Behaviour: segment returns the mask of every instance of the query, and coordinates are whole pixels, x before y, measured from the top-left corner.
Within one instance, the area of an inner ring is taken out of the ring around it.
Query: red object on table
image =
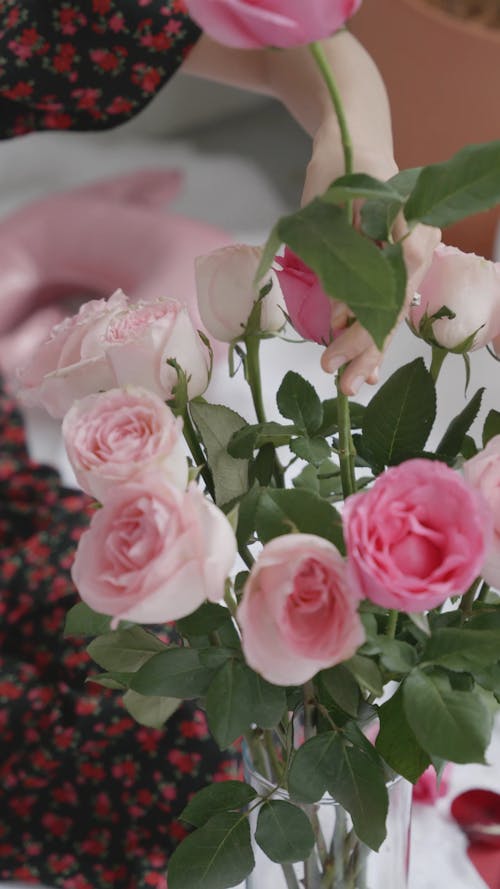
[[[489,889],[500,889],[500,794],[485,789],[474,789],[461,794],[453,800],[450,811],[452,816],[466,834],[470,841],[467,853],[469,858]]]

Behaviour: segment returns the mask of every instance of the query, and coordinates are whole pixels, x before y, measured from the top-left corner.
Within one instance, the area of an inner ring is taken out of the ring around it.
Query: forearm
[[[335,135],[336,123],[328,93],[310,51],[305,47],[282,50],[236,50],[221,46],[204,35],[192,51],[183,66],[183,71],[276,97],[287,107],[291,114],[313,138],[322,127],[329,126]],[[348,31],[342,31],[322,43],[342,96],[356,152],[392,153],[392,137],[389,108],[385,87],[373,61],[357,40]]]

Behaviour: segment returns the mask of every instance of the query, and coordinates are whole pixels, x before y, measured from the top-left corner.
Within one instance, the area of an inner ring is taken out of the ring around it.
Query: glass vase
[[[302,806],[311,821],[317,840],[308,861],[291,864],[280,864],[273,862],[254,843],[255,868],[247,878],[246,889],[408,889],[409,847],[412,785],[399,776],[388,783],[389,807],[387,822],[387,837],[377,853],[357,839],[350,817],[343,807],[327,795],[316,804]],[[244,751],[245,780],[261,794],[268,795],[274,785],[255,770],[246,747]],[[258,810],[249,813],[253,837]],[[288,798],[285,791],[279,791],[272,796],[285,800]]]

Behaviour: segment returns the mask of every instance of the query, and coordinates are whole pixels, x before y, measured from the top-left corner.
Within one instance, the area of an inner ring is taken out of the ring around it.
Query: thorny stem
[[[260,340],[258,336],[253,335],[249,335],[245,338],[246,350],[246,358],[245,362],[246,376],[251,391],[252,399],[257,419],[260,424],[266,422],[266,418],[263,400],[259,356]],[[284,478],[283,469],[276,454],[276,450],[274,448],[274,463],[273,474],[278,487],[284,488]]]

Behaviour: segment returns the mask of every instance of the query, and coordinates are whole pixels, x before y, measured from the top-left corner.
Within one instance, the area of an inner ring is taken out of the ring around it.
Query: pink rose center
[[[106,541],[105,548],[109,574],[108,579],[114,584],[126,586],[128,582],[127,575],[142,571],[168,547],[169,541],[175,539],[179,533],[179,516],[168,504],[151,496],[143,496],[122,511],[122,515],[114,522]]]
[[[292,593],[286,598],[282,629],[287,640],[297,652],[310,657],[312,642],[317,646],[315,654],[320,654],[321,639],[326,627],[332,627],[333,615],[336,608],[336,594],[338,587],[338,579],[329,568],[314,558],[308,558],[294,577]]]
[[[167,303],[138,306],[120,314],[111,321],[107,328],[105,335],[105,341],[109,343],[122,343],[135,341],[154,321],[165,318],[171,319],[172,325],[177,315],[175,303]]]
[[[442,550],[426,537],[409,534],[390,548],[391,556],[393,561],[402,574],[423,578],[432,574],[440,565],[442,561]]]

